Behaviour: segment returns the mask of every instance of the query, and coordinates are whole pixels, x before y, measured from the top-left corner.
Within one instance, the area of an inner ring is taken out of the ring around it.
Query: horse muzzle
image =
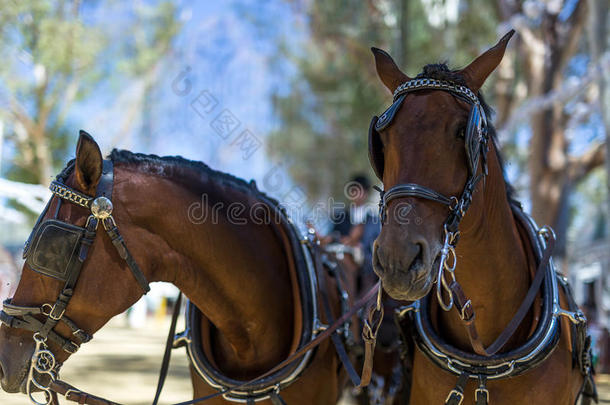
[[[404,242],[394,249],[378,239],[375,243],[373,257],[373,267],[376,273],[380,278],[384,289],[393,299],[411,301],[419,299],[426,295],[431,289],[434,277],[428,244],[424,239],[413,242]]]

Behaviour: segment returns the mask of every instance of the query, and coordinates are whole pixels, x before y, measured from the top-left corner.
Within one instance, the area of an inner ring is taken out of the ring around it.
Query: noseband
[[[448,206],[449,214],[443,225],[445,235],[437,277],[437,299],[444,310],[449,311],[453,305],[453,295],[444,277],[444,270],[449,272],[455,282],[454,272],[456,265],[455,246],[459,238],[459,224],[470,206],[472,201],[472,196],[478,183],[487,173],[488,132],[486,115],[477,96],[465,86],[434,79],[424,78],[411,80],[402,84],[395,90],[393,103],[379,118],[373,117],[369,132],[369,156],[372,165],[378,177],[382,180],[384,159],[383,154],[383,147],[379,133],[390,125],[408,93],[423,90],[439,90],[448,92],[467,102],[472,106],[470,112],[465,134],[465,147],[468,160],[469,175],[460,196],[448,196],[424,186],[412,183],[400,184],[385,190],[380,190],[379,210],[382,224],[386,221],[388,204],[392,201],[400,198],[411,197],[422,198]],[[443,287],[450,300],[446,304],[442,292]],[[483,170],[477,175],[480,160]]]
[[[97,227],[100,221],[121,257],[125,261],[142,290],[146,293],[150,290],[147,280],[127,248],[112,216],[113,163],[107,159],[103,163],[103,171],[96,190],[96,197],[92,198],[77,191],[64,184],[67,176],[59,176],[49,185],[54,197],[59,197],[53,219],[44,219],[51,204],[52,197],[38,219],[24,249],[24,258],[28,267],[41,274],[63,281],[64,285],[54,304],[46,303],[39,307],[30,307],[14,305],[10,299],[6,300],[0,313],[0,322],[11,328],[23,329],[34,332],[35,347],[28,376],[27,393],[34,404],[49,405],[52,400],[49,384],[36,379],[45,376],[50,382],[56,379],[59,367],[52,352],[47,348],[47,340],[51,340],[69,354],[75,353],[82,343],[90,341],[92,336],[79,327],[71,320],[64,315],[75,288],[90,247],[95,240]],[[64,200],[91,211],[83,228],[57,219],[61,205]],[[61,321],[69,327],[77,341],[59,335],[53,328]],[[36,401],[33,396],[32,385],[45,393],[45,402]],[[37,316],[47,317],[44,321],[40,321]]]

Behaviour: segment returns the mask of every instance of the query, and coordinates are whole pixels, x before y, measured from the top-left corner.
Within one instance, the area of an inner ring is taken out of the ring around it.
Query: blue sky
[[[139,93],[138,81],[122,82],[116,92],[116,85],[102,85],[95,96],[75,108],[72,114],[73,120],[94,136],[105,153],[114,147],[162,155],[181,155],[187,158],[203,161],[216,169],[226,171],[246,179],[255,178],[260,185],[269,171],[283,162],[272,162],[266,155],[265,135],[277,125],[272,111],[271,94],[284,88],[296,70],[289,62],[277,58],[279,44],[283,42],[295,49],[307,31],[303,15],[292,3],[280,1],[266,2],[246,0],[242,1],[195,2],[176,1],[182,29],[175,39],[172,51],[163,60],[162,71],[149,99],[149,111],[144,120],[133,123],[130,138],[116,139],[117,126],[111,123],[120,123],[131,101]],[[84,12],[83,19],[108,19],[117,14],[116,10],[101,11],[97,8]],[[232,119],[236,124],[232,131],[219,131],[215,120],[219,117]],[[283,189],[265,190],[281,198],[289,189],[290,180],[286,176]]]

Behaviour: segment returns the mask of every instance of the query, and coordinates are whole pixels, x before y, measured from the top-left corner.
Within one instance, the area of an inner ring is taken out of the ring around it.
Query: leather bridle
[[[454,296],[444,276],[445,271],[449,272],[454,283],[455,279],[454,272],[456,265],[455,247],[459,238],[459,225],[471,204],[474,191],[479,181],[487,175],[487,162],[486,158],[489,137],[487,129],[487,119],[479,98],[469,89],[465,86],[439,80],[427,78],[421,78],[408,81],[400,85],[394,92],[393,104],[378,118],[373,116],[370,128],[369,139],[369,156],[374,169],[382,181],[383,173],[383,153],[379,132],[387,128],[391,123],[407,95],[412,92],[424,90],[436,90],[447,91],[470,104],[471,108],[465,132],[465,141],[469,172],[464,188],[460,196],[447,196],[439,192],[418,184],[410,183],[396,185],[387,190],[380,190],[379,209],[382,225],[386,222],[388,203],[401,198],[412,197],[430,200],[447,206],[449,210],[449,214],[443,225],[444,240],[439,267],[437,273],[437,297],[441,307],[448,312],[454,304]],[[461,314],[465,315],[472,310],[471,303],[467,300],[467,308],[460,308]],[[442,291],[443,287],[448,297],[448,303],[444,300]],[[483,167],[478,175],[479,161]]]
[[[381,194],[379,206],[383,226],[388,205],[393,200],[406,197],[421,198],[448,206],[449,214],[443,225],[444,239],[436,280],[438,304],[447,312],[455,305],[475,353],[464,352],[452,346],[439,337],[431,325],[428,312],[430,297],[426,297],[400,309],[397,313],[398,323],[410,317],[411,323],[406,328],[409,339],[413,339],[422,352],[435,364],[459,377],[455,388],[449,392],[445,405],[460,405],[464,398],[464,389],[468,379],[477,379],[479,384],[475,392],[476,405],[488,405],[487,379],[495,379],[516,376],[543,362],[556,347],[559,337],[558,317],[567,317],[577,330],[577,352],[583,359],[580,369],[585,381],[581,390],[589,392],[594,385],[591,375],[590,358],[590,348],[586,336],[586,318],[574,303],[567,311],[561,308],[558,296],[557,277],[551,258],[555,239],[553,231],[547,227],[539,229],[517,204],[512,205],[515,216],[527,229],[538,260],[537,268],[530,287],[513,318],[492,344],[486,348],[482,344],[474,323],[475,315],[471,301],[466,297],[454,274],[457,264],[455,249],[460,234],[459,225],[471,204],[474,191],[479,181],[487,175],[488,129],[486,116],[481,102],[473,92],[464,86],[434,79],[415,79],[402,84],[394,91],[394,102],[379,118],[373,117],[369,132],[369,158],[378,177],[383,181],[383,145],[378,132],[389,126],[408,93],[421,90],[436,90],[447,91],[472,105],[465,134],[465,143],[469,172],[464,188],[460,196],[448,196],[421,185],[410,183],[397,185],[385,191],[379,190]],[[505,353],[498,354],[510,339],[521,324],[542,287],[542,315],[535,332],[524,345]],[[573,300],[568,287],[564,289],[569,302]],[[447,283],[444,272],[449,272],[452,280]],[[449,298],[447,303],[443,297],[443,288]],[[479,174],[479,161],[482,167]]]
[[[24,256],[30,268],[44,275],[64,281],[64,285],[54,304],[46,303],[39,307],[20,306],[11,303],[10,299],[6,300],[0,313],[0,322],[11,328],[23,329],[34,332],[35,349],[32,355],[26,390],[33,403],[47,405],[53,401],[50,385],[57,377],[60,365],[46,344],[49,340],[56,344],[69,354],[75,353],[82,344],[91,340],[92,336],[77,325],[64,314],[72,297],[83,266],[88,256],[90,246],[94,243],[97,227],[101,223],[121,258],[125,261],[141,289],[146,293],[150,290],[147,280],[128,249],[120,233],[112,215],[113,164],[111,160],[104,160],[102,175],[96,189],[96,196],[92,198],[73,189],[65,184],[67,174],[60,175],[49,187],[53,195],[46,208],[40,216],[24,249]],[[36,262],[37,250],[41,250],[40,255],[52,254],[58,243],[65,243],[60,236],[75,235],[67,250],[75,253],[71,259],[60,262],[66,266],[43,265]],[[59,207],[63,201],[91,210],[84,227],[80,227],[58,220]],[[72,336],[68,338],[59,335],[54,329],[60,321],[66,324],[72,332]],[[54,218],[43,220],[54,197],[58,197]],[[45,401],[41,402],[35,399],[31,390],[35,387],[45,392]],[[56,241],[45,240],[53,237],[51,232],[65,232],[55,236]],[[45,317],[44,321],[37,319],[41,315]],[[39,381],[43,375],[47,381]]]

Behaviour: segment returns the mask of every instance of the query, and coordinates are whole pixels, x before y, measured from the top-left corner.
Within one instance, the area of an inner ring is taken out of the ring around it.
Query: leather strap
[[[180,312],[182,300],[182,294],[180,291],[176,299],[173,313],[171,323],[166,342],[164,354],[159,375],[157,387],[154,399],[152,405],[157,405],[164,385],[165,380],[169,370],[169,367],[173,345],[173,341],[176,333],[177,322]]]
[[[482,375],[480,376],[479,377],[479,386],[475,391],[475,405],[488,405],[489,401],[489,391],[487,390],[486,383],[487,377]]]
[[[527,314],[537,295],[546,273],[545,269],[549,263],[555,244],[554,238],[549,238],[542,258],[538,265],[536,274],[528,291],[525,297],[517,311],[507,326],[496,339],[488,348],[484,348],[474,323],[475,315],[470,300],[467,300],[461,287],[455,280],[450,285],[455,304],[467,333],[474,351],[480,355],[491,356],[497,353],[510,339],[514,334]]]
[[[416,197],[426,199],[450,206],[452,203],[453,199],[427,187],[411,183],[396,185],[382,194],[382,203],[386,205],[393,199],[405,197]]]
[[[381,289],[378,293],[378,303],[370,306],[367,315],[362,332],[362,336],[365,347],[365,354],[361,376],[361,381],[358,387],[361,388],[369,385],[372,377],[373,362],[376,343],[377,334],[383,320],[384,314],[384,306],[379,304],[381,301],[379,295],[383,293]]]
[[[64,396],[66,400],[76,402],[82,405],[121,405],[121,404],[99,397],[87,393],[79,390],[73,386],[61,380],[53,380],[50,385],[50,389],[56,393]]]
[[[316,269],[318,276],[318,288],[320,292],[323,309],[326,317],[326,322],[333,325],[334,319],[329,300],[329,296],[324,274],[323,273],[324,267],[321,254],[315,254],[315,259]],[[361,380],[350,360],[342,341],[340,337],[336,332],[331,335],[331,340],[333,343],[338,356],[346,371],[351,381],[354,386],[360,386]]]
[[[114,246],[122,259],[125,260],[134,277],[140,286],[144,293],[148,293],[150,290],[149,284],[142,271],[128,249],[125,242],[120,233],[117,226],[112,218],[110,217],[103,219],[104,227]]]
[[[469,376],[467,373],[462,373],[458,379],[455,388],[451,390],[445,401],[445,405],[459,405],[463,402],[464,396],[464,388],[468,380]]]
[[[112,196],[114,179],[113,162],[109,159],[103,160],[102,174],[99,182],[96,189],[96,197],[104,196],[112,201]]]
[[[287,405],[285,401],[282,399],[280,395],[274,392],[271,392],[270,397],[270,399],[273,405]]]

